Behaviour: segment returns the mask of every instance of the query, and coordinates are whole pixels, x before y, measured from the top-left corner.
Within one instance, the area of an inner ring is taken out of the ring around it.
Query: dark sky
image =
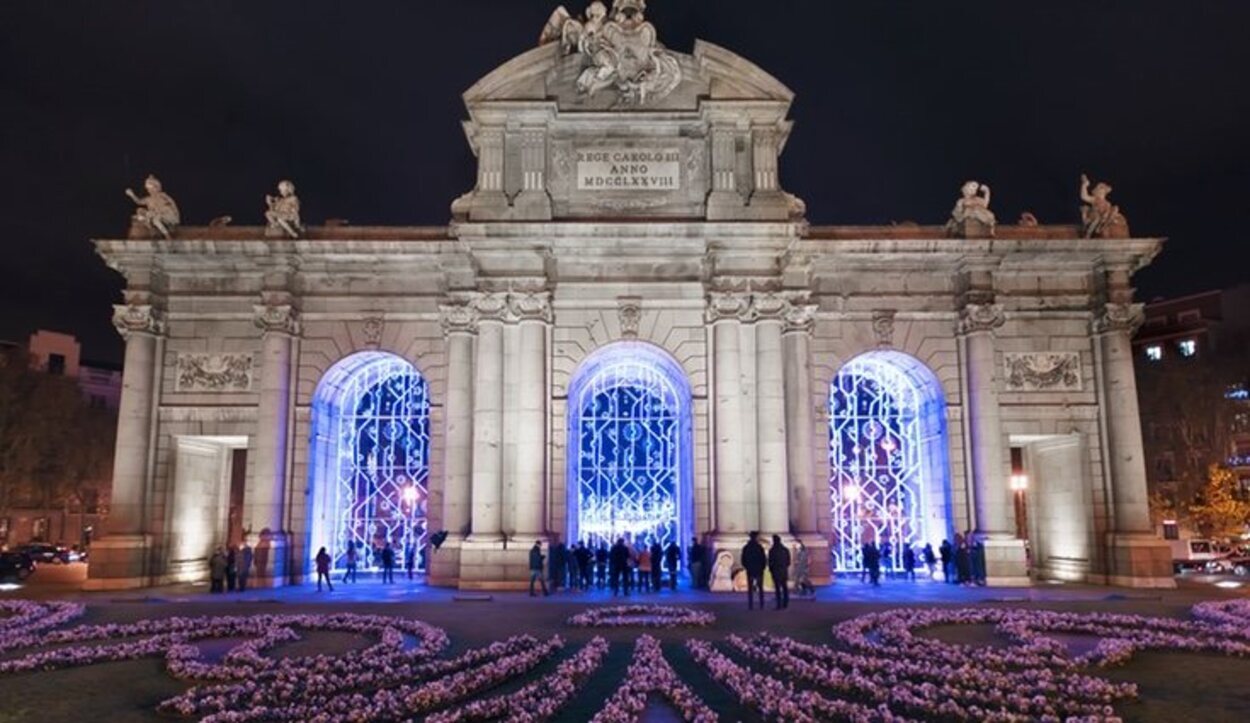
[[[118,359],[122,347],[108,321],[121,281],[94,256],[87,239],[123,234],[132,206],[121,192],[155,171],[180,204],[187,224],[230,213],[238,224],[259,224],[265,195],[280,177],[296,180],[308,222],[339,216],[358,224],[442,224],[451,200],[473,184],[473,164],[461,131],[460,93],[498,64],[531,47],[555,2],[545,0],[410,0],[406,2],[51,1],[4,2],[0,10],[0,339],[22,340],[37,327],[77,333],[89,358]],[[830,0],[651,0],[649,15],[667,46],[688,52],[696,36],[727,47],[761,65],[796,91],[795,131],[781,166],[786,187],[806,199],[814,224],[944,222],[962,181],[973,177],[994,187],[994,211],[1007,223],[1029,209],[1044,222],[1074,222],[1080,172],[1111,181],[1136,235],[1170,236],[1168,251],[1137,280],[1145,299],[1250,281],[1250,241],[1238,232],[1250,206],[1250,1],[1050,0],[1043,2],[834,2]]]

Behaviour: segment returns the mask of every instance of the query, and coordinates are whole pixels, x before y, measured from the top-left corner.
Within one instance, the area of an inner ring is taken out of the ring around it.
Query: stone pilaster
[[[471,535],[470,542],[496,543],[502,540],[502,489],[503,381],[503,342],[505,318],[508,310],[506,296],[499,294],[489,294],[476,298],[476,309],[479,315],[477,353],[474,374],[473,408],[474,412]]]
[[[738,158],[737,147],[740,139],[738,130],[729,124],[713,126],[711,137],[711,192],[708,198],[708,219],[736,218],[741,216],[745,200],[737,188]]]
[[[819,536],[817,521],[814,471],[813,466],[813,431],[814,425],[811,384],[810,340],[814,325],[815,305],[792,305],[787,311],[783,331],[785,406],[787,441],[787,469],[791,524],[794,531],[805,539]]]
[[[110,510],[103,537],[93,542],[91,563],[85,589],[96,590],[135,588],[147,585],[150,578],[148,555],[151,545],[148,524],[156,401],[158,397],[165,322],[163,312],[148,304],[128,304],[114,306],[113,323],[126,342],[122,392],[119,407]]]
[[[546,508],[547,396],[547,333],[553,316],[548,293],[516,294],[510,300],[511,310],[520,327],[519,355],[520,376],[515,419],[518,428],[508,433],[516,439],[515,475],[516,505],[514,512],[513,544],[528,548],[535,540],[546,537],[544,516]]]
[[[1029,583],[1024,543],[1014,535],[1014,508],[1005,471],[1004,440],[998,394],[999,378],[995,355],[994,331],[1005,323],[1003,307],[990,303],[972,303],[961,311],[958,332],[963,341],[966,384],[968,391],[967,410],[971,440],[971,467],[975,501],[976,529],[986,548],[987,579],[991,585],[1020,585]]]
[[[257,421],[250,472],[245,491],[245,529],[249,531],[255,544],[256,566],[253,578],[258,587],[281,585],[300,573],[303,566],[289,560],[289,532],[286,528],[289,434],[292,392],[291,371],[294,339],[300,332],[298,311],[285,299],[278,303],[263,303],[254,307],[255,323],[262,333],[260,369],[261,381],[258,398]]]
[[[502,128],[494,127],[487,127],[479,130],[475,142],[478,158],[478,180],[470,209],[470,218],[474,220],[502,220],[507,218],[510,209],[507,197],[504,192],[505,136]]]
[[[513,201],[517,218],[528,220],[550,220],[552,216],[551,200],[546,188],[546,169],[547,155],[546,132],[541,128],[522,130],[520,136],[521,152],[522,190]]]
[[[1107,434],[1105,453],[1109,459],[1111,498],[1111,531],[1109,535],[1110,583],[1134,587],[1175,587],[1169,546],[1155,535],[1149,514],[1144,455],[1131,343],[1132,336],[1142,320],[1142,304],[1108,303],[1095,316],[1093,328],[1102,368],[1101,400],[1105,415]]]
[[[442,529],[449,533],[441,549],[431,556],[431,583],[453,585],[458,581],[461,544],[470,527],[473,443],[474,336],[477,332],[477,312],[471,304],[453,304],[440,307],[447,352],[447,387],[444,411],[444,476],[442,488]]]
[[[714,437],[716,530],[719,536],[741,537],[747,533],[743,466],[740,355],[742,315],[748,312],[749,298],[746,294],[716,293],[708,300],[707,321],[713,326],[714,362]]]
[[[754,298],[756,341],[756,382],[757,396],[756,435],[758,451],[759,518],[762,533],[788,535],[790,531],[790,514],[789,505],[785,368],[782,338],[785,314],[789,309],[789,301],[776,295],[758,295]]]

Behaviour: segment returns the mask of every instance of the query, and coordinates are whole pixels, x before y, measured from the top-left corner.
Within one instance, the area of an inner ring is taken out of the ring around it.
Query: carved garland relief
[[[1050,392],[1081,391],[1082,387],[1080,354],[1076,352],[1030,352],[1026,353],[1004,353],[1006,390],[1012,391],[1035,392],[1041,391]]]
[[[244,353],[181,353],[177,354],[175,388],[176,392],[245,392],[251,390],[253,370],[253,355]]]

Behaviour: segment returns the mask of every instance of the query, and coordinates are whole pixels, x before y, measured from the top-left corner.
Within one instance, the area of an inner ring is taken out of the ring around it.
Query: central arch
[[[876,350],[856,357],[841,368],[832,382],[829,395],[830,485],[833,566],[836,571],[861,570],[863,543],[891,544],[887,563],[900,570],[903,548],[931,543],[935,550],[950,530],[950,492],[945,401],[940,382],[930,369],[914,357],[892,350]]]
[[[687,376],[677,361],[660,348],[643,342],[627,341],[604,346],[586,359],[576,371],[569,389],[567,500],[569,539],[611,544],[620,536],[636,543],[656,539],[662,546],[674,541],[683,547],[693,534],[693,469],[692,396]]]

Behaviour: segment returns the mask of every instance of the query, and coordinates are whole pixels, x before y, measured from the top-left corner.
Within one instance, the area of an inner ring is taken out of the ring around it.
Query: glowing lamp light
[[[1024,474],[1013,474],[1010,478],[1010,487],[1013,491],[1022,492],[1028,489],[1029,481],[1028,476]]]
[[[851,484],[844,488],[843,492],[846,499],[853,502],[859,500],[860,496],[860,489],[857,485]]]
[[[417,500],[419,492],[415,485],[410,485],[403,488],[402,496],[405,503],[412,506]]]

